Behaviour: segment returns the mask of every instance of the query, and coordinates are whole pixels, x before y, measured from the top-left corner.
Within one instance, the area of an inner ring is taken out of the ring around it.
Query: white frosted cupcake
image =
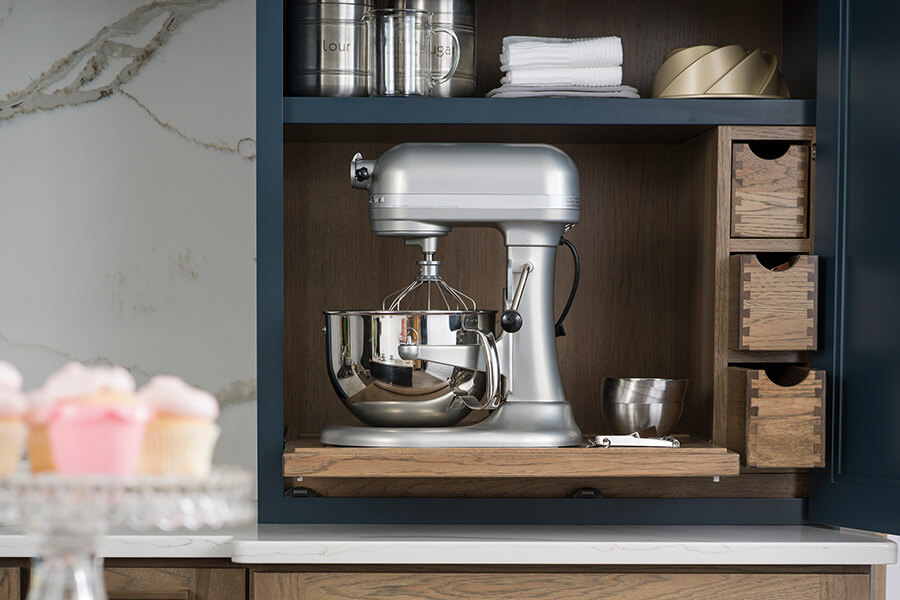
[[[55,401],[44,393],[43,388],[37,388],[27,394],[28,408],[26,418],[29,428],[27,444],[27,451],[31,472],[36,473],[55,471],[47,428],[47,420]]]
[[[146,428],[140,471],[149,474],[173,474],[205,477],[210,473],[213,451],[221,429],[214,423],[219,413],[218,401],[207,392],[189,385],[177,377],[161,375],[154,377],[138,391],[138,398],[154,410],[156,417]]]
[[[18,370],[6,361],[0,361],[0,476],[8,476],[15,472],[21,460],[28,430],[24,420],[27,406],[22,390],[23,379]]]

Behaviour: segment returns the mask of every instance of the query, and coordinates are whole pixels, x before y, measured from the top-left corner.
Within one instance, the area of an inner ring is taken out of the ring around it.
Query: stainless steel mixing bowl
[[[397,348],[403,343],[438,345],[478,344],[477,334],[473,330],[494,334],[496,311],[474,310],[469,311],[326,311],[327,367],[334,389],[352,414],[368,425],[387,427],[439,427],[455,425],[471,411],[460,396],[470,396],[481,400],[485,394],[486,377],[484,372],[463,369],[421,360],[403,360]]]
[[[614,433],[623,435],[655,427],[659,435],[666,435],[672,432],[683,414],[684,398],[689,382],[685,379],[637,378],[605,378],[601,389],[601,411],[605,420]]]

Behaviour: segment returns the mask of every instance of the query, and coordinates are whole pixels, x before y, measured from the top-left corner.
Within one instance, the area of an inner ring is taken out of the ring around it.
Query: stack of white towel
[[[519,36],[510,36],[503,39],[502,53],[500,57],[501,69],[504,73],[500,87],[488,93],[488,97],[521,97],[536,96],[613,97],[638,98],[637,90],[630,86],[622,86],[622,46],[620,37],[613,36],[579,39],[573,39]]]

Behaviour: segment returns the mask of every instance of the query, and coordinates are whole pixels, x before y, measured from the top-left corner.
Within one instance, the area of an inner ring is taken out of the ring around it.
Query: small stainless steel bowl
[[[601,389],[601,411],[606,422],[615,434],[623,435],[655,427],[659,435],[666,435],[672,432],[683,414],[684,399],[688,383],[686,379],[639,378],[605,378]]]

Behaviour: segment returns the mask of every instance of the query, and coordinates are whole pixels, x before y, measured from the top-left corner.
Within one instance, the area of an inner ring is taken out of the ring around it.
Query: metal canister
[[[451,29],[458,37],[461,50],[459,64],[455,74],[448,82],[435,86],[431,92],[431,97],[474,96],[476,85],[475,67],[476,45],[476,23],[475,0],[390,0],[389,7],[394,8],[407,8],[425,10],[433,13],[433,24],[435,28]],[[453,45],[449,37],[444,34],[436,33],[432,50],[433,58],[433,73],[435,77],[448,72],[452,66],[452,57]]]
[[[287,94],[299,96],[368,96],[368,81],[365,25],[362,18],[365,13],[375,8],[375,0],[287,0],[285,11],[285,77]]]

